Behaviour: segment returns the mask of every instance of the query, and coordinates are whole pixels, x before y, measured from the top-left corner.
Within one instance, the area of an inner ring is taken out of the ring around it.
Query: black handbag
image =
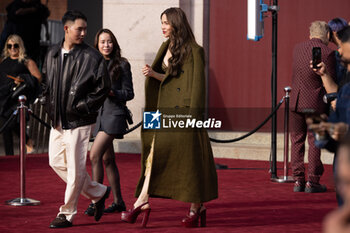
[[[132,113],[125,104],[123,104],[124,106],[126,117],[126,119],[129,125],[132,125],[133,123],[133,115]]]

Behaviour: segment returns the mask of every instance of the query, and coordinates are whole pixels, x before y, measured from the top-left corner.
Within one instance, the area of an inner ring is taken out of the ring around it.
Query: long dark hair
[[[191,49],[190,43],[195,42],[195,38],[187,19],[185,13],[179,8],[168,8],[161,14],[161,18],[165,14],[169,23],[172,28],[169,39],[170,41],[169,49],[172,55],[172,56],[169,60],[169,74],[173,76],[177,76],[180,72],[182,66],[185,59],[188,55],[190,53]]]
[[[99,37],[102,33],[106,33],[110,35],[113,45],[113,49],[111,53],[108,56],[111,61],[111,65],[109,65],[109,70],[110,77],[113,81],[113,79],[117,80],[120,74],[120,66],[122,61],[126,61],[126,59],[122,57],[121,56],[121,50],[116,38],[110,29],[100,29],[96,34],[94,43],[94,47],[98,50],[99,50],[98,45],[99,41]]]

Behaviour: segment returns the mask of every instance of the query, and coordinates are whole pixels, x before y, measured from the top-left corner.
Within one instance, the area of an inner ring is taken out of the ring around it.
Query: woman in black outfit
[[[113,138],[122,139],[127,128],[126,115],[126,101],[133,99],[134,95],[131,70],[130,65],[126,58],[121,57],[121,52],[120,47],[113,33],[108,29],[102,29],[96,33],[95,42],[95,48],[99,50],[106,60],[108,65],[109,74],[112,81],[112,87],[108,97],[99,111],[94,133],[95,139],[90,152],[90,158],[92,165],[92,179],[102,184],[104,172],[103,170],[102,157],[106,168],[107,177],[112,189],[114,201],[105,211],[107,213],[124,211],[126,208],[121,193],[119,173],[115,160],[115,155],[113,147]],[[94,215],[93,204],[84,212],[89,215]]]
[[[31,103],[38,96],[38,87],[41,80],[41,74],[35,62],[27,56],[23,41],[20,36],[13,34],[7,38],[1,57],[0,62],[0,116],[4,121],[8,119],[16,108],[18,104],[17,96],[12,98],[13,91],[22,84],[25,83],[27,87],[20,94],[26,95],[27,99],[27,103]],[[19,125],[14,119],[5,129],[3,135],[6,155],[13,155],[13,138],[12,131],[19,135]],[[26,145],[27,153],[33,152],[33,141],[26,135]]]

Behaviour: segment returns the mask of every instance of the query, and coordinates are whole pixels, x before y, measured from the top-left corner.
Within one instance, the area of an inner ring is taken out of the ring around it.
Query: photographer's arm
[[[329,72],[327,71],[325,63],[322,62],[316,66],[320,67],[317,69],[313,69],[313,71],[321,77],[323,84],[324,87],[327,93],[333,93],[338,91],[338,86],[334,81]],[[310,66],[312,69],[312,62],[309,64],[311,64]]]

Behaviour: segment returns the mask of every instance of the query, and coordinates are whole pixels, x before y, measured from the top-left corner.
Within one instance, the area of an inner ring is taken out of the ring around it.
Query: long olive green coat
[[[145,162],[149,154],[153,138],[154,138],[154,150],[150,181],[148,192],[151,197],[159,197],[175,199],[186,202],[201,203],[209,201],[218,197],[217,175],[211,147],[206,129],[165,129],[163,128],[154,130],[142,129],[141,133],[142,143],[142,156],[141,161],[142,165],[141,176],[135,193],[136,197],[140,194],[144,180]],[[178,77],[174,77],[166,73],[162,82],[152,78],[146,78],[145,90],[146,96],[145,111],[156,111],[158,108],[162,114],[190,114],[198,119],[202,117],[204,113],[206,94],[204,66],[204,49],[195,43],[190,46],[192,51],[184,62],[181,73]],[[162,72],[161,68],[163,59],[169,44],[169,40],[162,44],[151,67],[157,72]]]

